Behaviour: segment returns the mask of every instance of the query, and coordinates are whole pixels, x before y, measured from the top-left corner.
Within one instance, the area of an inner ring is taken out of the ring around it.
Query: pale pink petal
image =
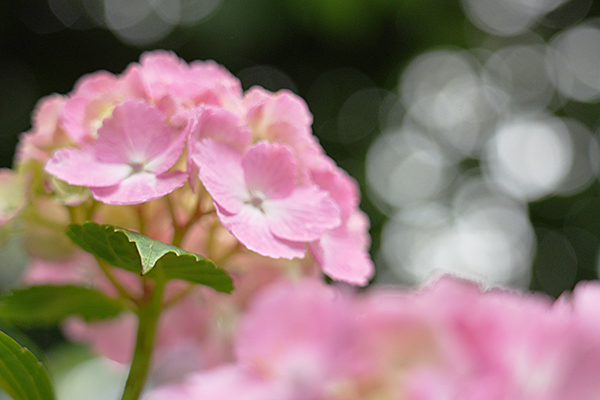
[[[290,196],[280,199],[266,199],[262,206],[268,217],[269,226],[274,235],[283,239],[305,242],[316,240],[322,236],[325,231],[334,228],[340,224],[339,209],[326,192],[321,190],[315,185],[299,187],[294,190]]]
[[[251,134],[247,127],[241,125],[239,117],[234,113],[224,109],[211,107],[204,107],[199,113],[194,125],[189,139],[191,144],[199,141],[205,138],[210,138],[216,141],[222,142],[227,144],[241,153],[243,153],[250,144]]]
[[[292,148],[301,172],[308,168],[313,168],[325,158],[324,152],[311,132],[312,117],[304,100],[290,91],[284,90],[274,93],[269,92],[259,87],[253,87],[245,94],[243,103],[247,112],[248,127],[252,130],[253,140],[267,140],[271,142],[283,143],[288,145]]]
[[[369,242],[368,229],[368,220],[365,214],[357,210],[343,225],[324,234],[319,241],[310,243],[309,247],[314,258],[328,276],[335,280],[344,281],[352,284],[365,286],[374,273],[374,266],[368,251]]]
[[[315,170],[311,170],[311,177],[315,184],[327,191],[340,208],[342,220],[346,220],[353,213],[357,210],[360,196],[357,182],[344,171],[338,167],[331,161],[326,168]]]
[[[103,125],[98,131],[98,138],[94,145],[95,155],[101,161],[113,163],[138,163],[145,164],[149,161],[154,161],[153,170],[158,174],[163,173],[173,166],[183,151],[183,144],[171,146],[181,141],[177,131],[167,126],[161,112],[156,108],[144,103],[133,100],[128,100],[115,107],[111,118],[106,119]],[[157,163],[158,158],[161,162]]]
[[[253,87],[244,95],[244,105],[247,110],[247,117],[255,139],[265,139],[274,142],[293,144],[300,138],[312,136],[310,128],[312,121],[312,117],[305,102],[298,96],[287,90],[282,90],[276,93],[271,93],[260,87]]]
[[[267,218],[263,212],[257,208],[251,205],[243,205],[236,214],[229,214],[221,210],[217,207],[219,218],[224,227],[230,231],[239,241],[249,249],[261,255],[273,258],[284,258],[288,259],[299,258],[303,258],[305,254],[305,247],[303,243],[289,241],[275,237],[269,228]]]
[[[178,57],[172,52],[160,50],[159,51],[147,52],[143,53],[140,58],[141,70],[143,81],[146,86],[146,91],[148,96],[155,101],[160,101],[165,95],[171,91],[175,92],[179,96],[188,96],[191,87],[198,85],[194,82],[187,82],[188,86],[182,84],[187,81],[186,76],[188,69],[187,63]]]
[[[162,174],[169,170],[173,166],[175,165],[183,153],[186,143],[186,136],[184,130],[181,130],[177,136],[173,137],[168,146],[164,149],[162,153],[152,159],[148,160],[144,165],[144,171],[151,171],[158,175]]]
[[[242,164],[244,171],[244,176],[247,189],[252,193],[258,192],[265,197],[271,199],[280,199],[289,196],[296,185],[297,173],[297,166],[292,153],[286,146],[279,145],[261,141],[249,149],[243,157]]]
[[[224,67],[211,60],[203,61],[197,60],[190,63],[190,79],[202,84],[202,90],[198,92],[194,99],[195,103],[212,104],[236,111],[241,109],[242,96],[243,94],[241,82]]]
[[[35,129],[35,134],[32,138],[33,144],[41,148],[46,148],[55,145],[56,137],[55,138],[59,125],[59,117],[67,100],[64,96],[54,94],[43,98],[38,102],[32,116],[33,123],[32,124]]]
[[[242,90],[240,82],[223,67],[212,61],[196,61],[189,65],[173,53],[165,51],[154,51],[142,54],[140,59],[141,71],[148,96],[156,102],[160,102],[165,96],[174,96],[179,104],[184,104],[189,107],[200,104],[210,104],[235,109],[240,107],[235,103],[241,103]]]
[[[60,127],[59,118],[67,99],[63,96],[54,94],[40,99],[37,104],[32,116],[32,126],[31,130],[20,135],[18,144],[15,153],[14,165],[17,166],[24,163],[29,160],[34,160],[44,163],[50,158],[52,152],[56,149],[70,145],[68,137]]]
[[[108,187],[94,187],[90,188],[93,196],[96,200],[109,204],[117,205],[138,204],[143,203],[160,198],[183,186],[187,180],[188,174],[180,171],[174,171],[157,176],[150,172],[139,172],[133,174],[116,185]]]
[[[72,185],[92,187],[101,187],[112,186],[118,183],[130,175],[133,171],[132,167],[126,164],[115,164],[100,162],[95,156],[92,148],[87,147],[80,150],[73,148],[58,150],[46,164],[45,169],[46,172]]]
[[[61,117],[62,126],[70,137],[78,144],[88,143],[96,137],[96,131],[102,124],[102,120],[111,114],[113,107],[123,100],[127,94],[122,92],[117,77],[106,71],[100,71],[93,74],[86,75],[79,79],[75,86],[74,90],[64,107]]]
[[[242,155],[234,149],[226,144],[215,141],[211,139],[205,139],[195,145],[192,157],[193,162],[200,168],[199,176],[202,183],[213,199],[223,210],[230,214],[239,212],[245,201],[248,201],[248,194],[245,187],[242,167],[241,165]]]

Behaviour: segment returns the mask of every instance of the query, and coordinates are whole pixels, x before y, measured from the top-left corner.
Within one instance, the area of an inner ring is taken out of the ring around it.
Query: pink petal
[[[237,115],[227,110],[219,108],[207,107],[201,110],[191,134],[190,138],[190,142],[196,142],[206,138],[210,138],[227,144],[241,153],[243,153],[250,144],[251,134],[249,130],[245,127],[240,125],[240,120]]]
[[[181,139],[177,131],[167,126],[163,115],[158,109],[147,104],[133,100],[127,100],[115,108],[112,117],[105,120],[103,125],[98,131],[98,138],[94,145],[96,157],[101,161],[113,163],[146,163],[154,160],[152,170],[158,174],[165,172],[174,165],[183,150],[183,144],[179,144]]]
[[[342,220],[346,220],[358,207],[359,201],[359,191],[357,182],[344,171],[331,162],[326,168],[311,171],[311,176],[315,184],[327,191],[340,208]]]
[[[251,192],[257,191],[263,194],[266,198],[273,199],[280,199],[289,196],[296,185],[297,175],[297,166],[292,153],[286,146],[264,142],[259,142],[247,151],[242,161],[246,186]]]
[[[299,258],[303,258],[305,254],[305,247],[303,243],[289,241],[275,237],[271,232],[265,215],[262,211],[255,207],[250,205],[243,205],[240,209],[238,213],[232,215],[224,212],[217,206],[217,210],[219,218],[224,227],[230,231],[239,241],[249,249],[261,255],[273,258],[284,258],[288,259]]]
[[[72,148],[58,150],[46,164],[45,169],[46,172],[72,185],[92,187],[101,187],[112,186],[117,184],[131,174],[133,171],[132,167],[126,164],[114,164],[102,162],[96,159],[92,147],[87,147],[80,150]]]
[[[326,192],[318,189],[316,185],[297,187],[290,196],[282,199],[268,199],[263,202],[263,208],[267,216],[270,229],[274,235],[280,238],[294,241],[305,242],[316,240],[322,236],[325,231],[334,228],[340,224],[339,209]]]
[[[81,144],[88,143],[96,136],[96,131],[101,124],[103,118],[107,116],[105,111],[113,109],[114,105],[122,101],[125,96],[121,89],[117,78],[113,75],[105,71],[100,71],[92,74],[86,75],[79,79],[75,86],[75,89],[66,103],[61,116],[63,127],[67,133],[76,143]]]
[[[271,93],[260,87],[254,87],[245,94],[243,102],[247,112],[247,118],[252,129],[255,138],[260,139],[265,139],[273,142],[288,143],[295,143],[299,138],[312,136],[310,128],[312,121],[312,117],[304,100],[290,91],[282,90],[276,93]],[[285,125],[288,129],[278,129]]]
[[[150,172],[141,172],[133,174],[118,184],[113,186],[100,188],[96,187],[91,188],[92,195],[97,200],[107,204],[119,205],[138,204],[146,202],[160,198],[183,186],[188,177],[186,173],[179,171],[175,171],[164,174],[158,176]]]
[[[312,254],[325,273],[333,279],[363,286],[367,284],[374,273],[374,266],[367,251],[369,246],[368,225],[368,219],[362,212],[358,211],[341,226],[325,233],[318,242],[314,242],[309,245]]]
[[[212,197],[215,203],[228,213],[237,213],[248,198],[248,194],[244,183],[243,172],[241,164],[242,155],[238,152],[226,144],[215,141],[211,139],[205,139],[200,142],[196,143],[193,150],[192,159],[195,164],[200,168],[199,176],[202,183]]]
[[[274,93],[269,92],[259,87],[254,87],[248,91],[244,97],[243,104],[247,111],[246,118],[253,135],[253,140],[267,140],[271,142],[283,143],[288,145],[292,148],[297,161],[301,168],[313,168],[315,162],[320,162],[324,152],[311,132],[312,117],[304,100],[290,91],[284,90]]]

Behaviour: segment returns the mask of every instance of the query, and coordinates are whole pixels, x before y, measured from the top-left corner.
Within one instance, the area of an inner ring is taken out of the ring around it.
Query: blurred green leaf
[[[47,372],[43,366],[28,349],[22,347],[15,341],[3,332],[0,332],[0,387],[15,400],[51,400],[55,399],[50,379]]]
[[[211,287],[218,291],[229,293],[233,290],[233,284],[230,276],[226,271],[216,266],[212,261],[201,256],[186,251],[172,245],[157,241],[138,233],[108,225],[102,225],[91,222],[87,222],[81,225],[71,224],[67,234],[74,242],[85,250],[117,267],[143,275],[153,277],[161,272],[166,279],[182,279]]]
[[[120,302],[97,290],[79,286],[66,285],[62,286],[35,286],[14,290],[0,298],[0,319],[13,323],[31,326],[45,326],[57,324],[69,316],[77,316],[89,321],[111,318],[115,317],[125,309]]]

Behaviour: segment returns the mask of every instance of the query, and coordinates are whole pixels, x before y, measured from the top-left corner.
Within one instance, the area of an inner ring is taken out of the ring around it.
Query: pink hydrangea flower
[[[240,152],[246,151],[252,142],[265,140],[272,143],[284,144],[292,153],[297,166],[297,181],[303,185],[317,185],[323,190],[327,192],[341,211],[341,224],[324,232],[319,238],[309,244],[312,255],[325,273],[334,279],[346,281],[353,284],[366,285],[374,272],[374,266],[368,253],[370,242],[368,234],[369,222],[365,214],[358,209],[359,196],[358,185],[330,159],[324,153],[310,129],[312,118],[304,101],[289,91],[271,93],[261,88],[253,88],[246,93],[243,105],[246,111],[241,117],[231,111],[213,107],[205,107],[196,118],[188,143],[189,155],[188,170],[191,176],[197,175],[197,166],[202,157],[203,140],[207,138],[226,144]]]
[[[192,158],[200,170],[200,178],[216,205],[219,217],[223,225],[243,244],[249,249],[263,255],[275,258],[302,258],[305,253],[305,243],[319,239],[326,230],[339,226],[339,210],[327,193],[321,190],[315,185],[297,186],[298,169],[292,153],[287,146],[260,142],[255,145],[242,154],[226,144],[209,139],[205,139]]]
[[[98,132],[98,140],[79,149],[69,148],[57,151],[47,163],[45,168],[48,173],[72,185],[89,187],[95,199],[108,204],[137,204],[159,198],[182,186],[187,179],[187,174],[180,171],[167,172],[177,161],[182,154],[185,143],[185,131],[172,128],[166,125],[161,112],[154,107],[130,99],[115,108],[112,117],[106,119]]]

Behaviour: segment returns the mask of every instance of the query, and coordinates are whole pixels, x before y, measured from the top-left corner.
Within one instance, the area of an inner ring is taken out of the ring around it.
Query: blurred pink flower
[[[444,277],[418,290],[378,289],[362,295],[355,295],[313,280],[294,282],[282,281],[264,289],[254,300],[242,318],[235,342],[237,362],[214,369],[193,374],[185,381],[150,393],[149,399],[189,400],[196,399],[224,400],[229,398],[294,400],[299,399],[321,400],[388,399],[431,400],[447,399],[454,400],[555,400],[564,399],[595,400],[600,393],[600,340],[594,328],[600,319],[597,313],[590,314],[588,305],[600,296],[599,283],[580,285],[574,291],[573,300],[563,299],[553,306],[550,299],[541,295],[516,293],[497,289],[484,291],[475,283]]]

